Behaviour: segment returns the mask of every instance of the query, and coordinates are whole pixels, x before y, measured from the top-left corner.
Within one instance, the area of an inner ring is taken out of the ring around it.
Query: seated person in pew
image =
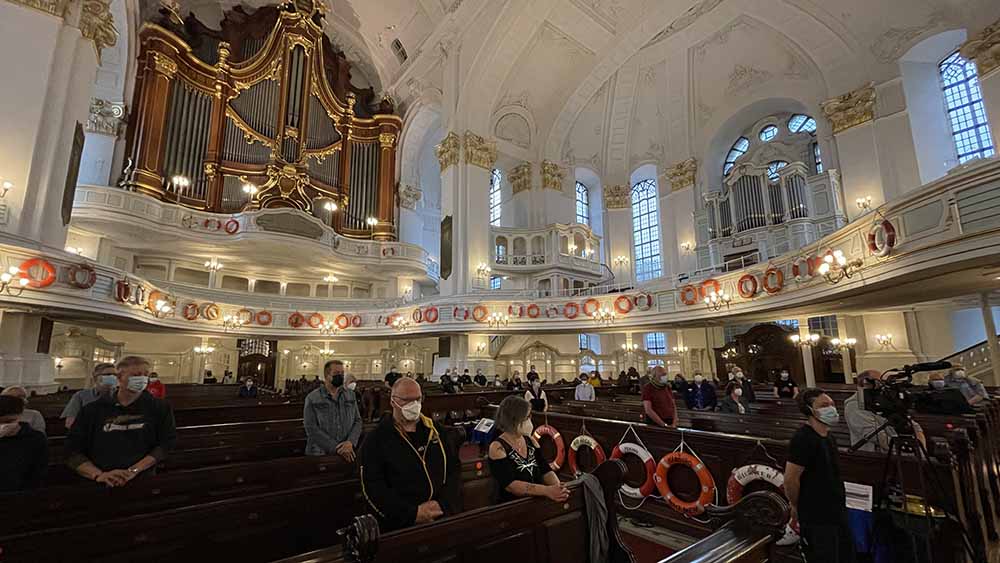
[[[589,382],[586,374],[581,372],[575,390],[575,400],[580,401],[593,401],[596,399],[596,395],[594,387]]]
[[[59,417],[64,419],[64,424],[67,429],[71,428],[81,409],[88,404],[97,400],[102,396],[110,395],[117,383],[116,370],[113,363],[98,363],[94,368],[92,373],[93,387],[77,391],[71,398]]]
[[[304,400],[303,413],[303,422],[307,438],[305,455],[318,456],[338,454],[351,464],[355,461],[355,451],[360,439],[363,425],[356,394],[345,386],[344,363],[335,359],[327,362],[324,366],[324,381],[323,385],[309,393]]]
[[[795,399],[798,395],[799,391],[798,385],[790,378],[790,372],[786,369],[782,369],[780,372],[779,378],[775,381],[773,389],[775,398]]]
[[[669,384],[669,376],[663,366],[656,366],[651,370],[649,383],[643,387],[641,397],[647,423],[655,426],[676,428],[678,421],[676,406],[671,388]]]
[[[753,384],[750,378],[745,376],[742,368],[736,367],[733,373],[734,380],[743,388],[743,398],[749,402],[756,402],[756,396],[753,388]]]
[[[672,384],[671,383],[672,390],[678,393],[682,393],[686,392],[688,386],[688,382],[681,373],[677,373],[674,377]]]
[[[592,386],[596,388],[596,387],[600,387],[602,383],[602,379],[600,375],[599,371],[595,370],[591,372],[589,381]]]
[[[490,444],[489,453],[490,472],[497,484],[497,502],[504,502],[530,496],[544,496],[556,502],[563,502],[568,498],[569,492],[560,482],[556,473],[552,470],[539,445],[532,436],[533,428],[530,405],[523,399],[515,395],[506,397],[500,404],[497,413],[497,427],[503,432]]]
[[[383,418],[375,429],[367,437],[359,455],[362,491],[367,502],[379,522],[382,533],[433,521],[445,515],[452,515],[462,511],[461,466],[457,447],[444,435],[442,427],[421,414],[422,393],[419,385],[414,380],[403,377],[394,385],[391,396],[392,416]]]
[[[713,411],[717,404],[716,388],[710,382],[706,380],[701,372],[694,372],[693,383],[689,385],[685,392],[685,401],[689,409],[701,411]]]
[[[459,384],[462,386],[472,385],[473,381],[468,368],[466,368],[463,373],[458,379]]]
[[[523,389],[523,385],[522,381],[520,377],[519,371],[515,370],[512,377],[508,382],[506,386],[507,390],[515,390],[519,391]]]
[[[881,373],[877,370],[865,370],[856,377],[857,392],[844,401],[845,418],[850,432],[851,444],[855,444],[887,422],[885,418],[873,412],[864,409],[863,401],[864,389],[874,388],[874,381],[880,377]],[[863,451],[885,453],[889,451],[889,444],[890,438],[896,436],[897,432],[891,426],[887,426],[859,449]],[[914,421],[913,426],[916,438],[926,447],[926,438],[919,424]]]
[[[482,369],[477,369],[477,371],[473,381],[477,387],[486,387],[488,382],[486,376],[482,373]]]
[[[250,377],[247,377],[243,385],[240,386],[238,393],[238,398],[257,398],[258,394],[258,389],[255,384],[254,380]]]
[[[203,380],[203,384],[213,384],[217,383],[217,381],[213,374],[211,370],[206,370]]]
[[[720,412],[724,413],[746,415],[751,413],[750,406],[743,395],[743,388],[735,382],[730,382],[726,389],[726,396],[720,404]]]
[[[117,363],[117,391],[85,406],[81,411],[67,437],[65,446],[68,466],[87,479],[112,487],[123,486],[141,473],[150,469],[164,459],[176,440],[175,422],[172,409],[166,401],[155,398],[145,391],[148,384],[149,362],[141,357],[128,355]]]
[[[975,406],[984,401],[989,401],[990,397],[983,384],[978,379],[967,376],[964,367],[957,365],[952,367],[950,371],[944,378],[947,387],[951,387],[958,388],[965,397],[969,405]]]
[[[526,379],[528,383],[530,383],[535,380],[539,379],[539,375],[536,370],[536,365],[530,365],[530,369],[526,375]]]
[[[13,396],[22,400],[24,407],[20,420],[28,424],[32,429],[46,435],[46,425],[44,416],[37,410],[26,408],[29,403],[27,390],[21,386],[10,386],[3,390],[0,395],[5,396]]]
[[[533,411],[538,412],[546,412],[548,409],[548,403],[546,393],[541,387],[541,380],[537,378],[530,382],[528,389],[524,395],[524,400],[528,401]]]
[[[800,547],[804,561],[808,563],[853,563],[855,559],[855,546],[848,519],[845,485],[839,471],[839,455],[836,442],[829,428],[839,422],[839,415],[832,398],[821,389],[809,388],[800,394],[797,401],[800,410],[809,419],[793,436],[789,444],[784,483],[786,495],[790,502],[793,520],[798,520],[800,527]]]
[[[506,387],[506,382],[500,378],[499,374],[495,374],[493,380],[493,384],[492,384],[495,389],[500,389]]]
[[[350,374],[346,374],[344,377],[344,387],[353,392],[357,393],[357,379],[354,375]]]
[[[38,488],[42,484],[48,464],[48,451],[47,440],[44,434],[31,428],[29,424],[21,420],[25,404],[20,398],[8,395],[0,396],[0,493],[9,493]]]
[[[160,399],[164,399],[166,394],[166,386],[160,380],[157,372],[152,372],[150,375],[149,385],[147,387],[147,391],[153,396]]]

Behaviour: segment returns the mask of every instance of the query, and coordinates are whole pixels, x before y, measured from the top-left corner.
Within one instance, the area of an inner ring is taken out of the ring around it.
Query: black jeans
[[[841,515],[839,524],[812,524],[800,523],[800,549],[805,563],[854,563],[856,559],[854,541],[845,510]]]

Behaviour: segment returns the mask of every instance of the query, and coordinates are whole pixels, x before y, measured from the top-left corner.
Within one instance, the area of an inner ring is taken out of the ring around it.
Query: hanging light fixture
[[[720,311],[723,306],[729,308],[731,304],[732,296],[723,290],[719,292],[711,291],[704,299],[704,303],[708,309],[716,312]]]
[[[591,315],[592,320],[599,324],[608,325],[613,324],[615,320],[615,313],[613,309],[603,306],[594,311]]]
[[[488,325],[492,328],[500,328],[501,326],[506,327],[509,322],[509,315],[498,312],[493,312],[488,315],[486,320]]]
[[[229,331],[238,332],[248,321],[237,314],[226,314],[223,319],[223,327],[225,332],[231,332]]]
[[[29,285],[30,279],[22,274],[21,270],[15,266],[11,266],[8,271],[0,275],[0,292],[16,297],[22,294],[24,288]]]
[[[320,331],[322,335],[331,336],[335,335],[339,333],[340,329],[333,321],[325,321],[320,327]]]
[[[193,349],[194,353],[199,355],[204,356],[214,353],[215,347],[207,344],[202,346],[195,346]]]
[[[204,267],[211,272],[216,272],[222,269],[223,265],[216,257],[212,257],[212,258],[204,263]]]
[[[392,320],[392,327],[401,332],[407,330],[410,325],[410,320],[404,316],[398,315]]]
[[[849,261],[839,248],[828,253],[823,257],[823,261],[819,266],[817,271],[831,284],[836,284],[845,278],[850,278],[862,268],[863,260],[859,257]]]
[[[820,339],[820,335],[815,333],[810,333],[804,337],[798,334],[794,334],[789,337],[790,341],[794,344],[804,347],[813,346],[818,343]]]
[[[672,349],[675,354],[685,354],[689,351],[689,347],[685,346],[674,346]]]

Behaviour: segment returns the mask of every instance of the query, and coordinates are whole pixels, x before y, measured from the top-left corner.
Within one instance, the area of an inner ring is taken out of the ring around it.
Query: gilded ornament
[[[664,174],[670,182],[673,191],[677,191],[694,185],[697,169],[697,163],[696,159],[692,157],[678,163],[670,167],[666,168]]]
[[[488,141],[482,137],[469,131],[465,131],[465,159],[466,163],[483,168],[487,170],[492,170],[497,158],[497,149],[494,141]]]
[[[400,187],[399,194],[399,198],[400,206],[407,209],[415,210],[417,204],[420,200],[422,196],[422,192],[420,189],[408,184],[405,184]]]
[[[117,137],[123,131],[125,112],[125,104],[122,102],[113,102],[97,98],[92,98],[91,101],[88,120],[85,126],[85,131],[93,133],[97,133],[109,135]]]
[[[604,205],[605,209],[626,209],[630,207],[631,203],[631,196],[629,186],[625,185],[615,185],[607,187],[604,191]]]
[[[969,60],[975,60],[980,78],[1000,66],[1000,20],[998,20],[961,46],[960,55]]]
[[[869,83],[858,89],[822,103],[821,107],[825,115],[832,125],[834,134],[839,133],[855,126],[874,120],[874,107],[876,96],[873,82]]]
[[[515,194],[532,189],[531,188],[532,165],[528,162],[524,162],[511,170],[509,174],[509,180],[511,184],[513,193]]]
[[[213,162],[206,162],[203,167],[205,176],[209,178],[214,178],[218,171],[218,164]]]
[[[173,78],[177,71],[177,63],[161,53],[155,51],[151,53],[153,61],[153,66],[156,71],[164,75],[169,79]]]
[[[81,33],[83,37],[92,41],[95,47],[99,62],[103,48],[114,46],[117,42],[118,32],[114,24],[114,19],[110,11],[110,2],[106,0],[83,0],[81,6],[81,12],[79,24]]]
[[[562,190],[562,185],[565,175],[565,170],[557,164],[547,160],[543,160],[541,164],[542,180],[542,185],[543,189]]]
[[[388,149],[394,146],[396,139],[396,135],[392,133],[380,133],[379,137],[380,147]]]
[[[65,16],[69,4],[69,0],[8,0],[12,3],[40,11],[47,14],[62,18]]]
[[[453,132],[449,132],[447,136],[435,147],[435,152],[439,161],[440,169],[442,173],[450,166],[458,164],[460,152],[460,138]]]

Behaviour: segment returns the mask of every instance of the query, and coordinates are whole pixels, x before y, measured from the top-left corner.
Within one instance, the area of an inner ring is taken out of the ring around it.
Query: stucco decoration
[[[531,183],[532,167],[530,162],[525,162],[511,169],[509,176],[509,180],[511,184],[513,193],[516,194],[531,189]]]
[[[418,188],[409,184],[403,184],[398,191],[400,206],[414,211],[422,196],[422,191]]]
[[[110,2],[106,0],[82,0],[79,27],[83,37],[92,41],[100,62],[102,50],[107,47],[113,47],[117,42],[118,34],[110,8]]]
[[[980,76],[987,74],[1000,66],[1000,19],[986,28],[980,33],[961,46],[960,53],[965,59],[975,60]]]
[[[870,82],[864,86],[858,89],[822,103],[822,109],[824,114],[831,123],[835,134],[856,126],[873,120],[876,95],[874,84]]]
[[[460,148],[461,142],[459,136],[453,132],[449,132],[441,142],[435,146],[435,152],[439,161],[441,173],[444,173],[448,167],[458,164],[460,153]]]
[[[541,164],[542,176],[542,185],[543,189],[562,190],[562,185],[565,175],[565,171],[562,167],[555,163],[544,159]]]
[[[697,160],[692,157],[678,163],[665,169],[664,174],[670,182],[672,191],[677,191],[694,185],[697,169]]]
[[[125,114],[126,112],[124,102],[113,102],[97,98],[92,98],[90,108],[88,120],[85,126],[85,131],[92,133],[99,133],[117,137],[124,129]]]
[[[629,186],[625,185],[613,185],[605,188],[604,193],[604,205],[605,209],[622,209],[629,208],[631,204],[631,194]]]
[[[528,121],[521,115],[514,113],[508,113],[500,118],[497,122],[494,133],[498,139],[502,139],[522,148],[529,148],[531,144],[531,130]]]
[[[497,151],[496,144],[493,140],[488,141],[481,136],[466,130],[464,139],[465,159],[466,163],[483,168],[487,170],[492,170],[495,164],[497,157]]]

